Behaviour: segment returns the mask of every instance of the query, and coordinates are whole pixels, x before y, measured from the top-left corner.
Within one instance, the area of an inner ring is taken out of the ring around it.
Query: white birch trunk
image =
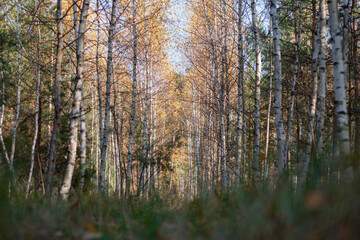
[[[348,123],[347,102],[345,82],[345,74],[344,51],[342,47],[342,37],[338,19],[337,0],[328,0],[330,27],[331,36],[332,52],[333,67],[334,75],[335,99],[335,106],[337,134],[337,138],[339,142],[340,150],[340,154],[343,155],[349,154],[350,150],[350,144]]]
[[[352,26],[353,34],[352,32],[353,40],[353,55],[352,57],[354,69],[354,74],[355,94],[355,99],[360,99],[359,96],[359,78],[358,80],[359,72],[359,68],[358,47],[358,37],[357,32],[358,34],[358,28],[357,21],[353,21],[353,28]],[[359,154],[360,152],[360,115],[358,112],[355,117],[355,140],[354,142],[355,154]],[[357,0],[353,0],[352,4],[352,8],[353,8],[358,5],[357,4]],[[354,107],[358,109],[360,108],[359,101],[357,101]]]
[[[80,168],[81,174],[80,187],[80,191],[83,192],[84,185],[85,181],[86,165],[86,157],[87,151],[86,144],[87,140],[86,131],[86,123],[84,97],[84,93],[82,93],[82,98],[80,106],[80,115],[81,113],[80,120]]]
[[[267,115],[266,137],[265,148],[264,170],[264,171],[263,175],[265,179],[267,176],[267,172],[269,171],[270,167],[268,167],[268,151],[269,147],[270,131],[270,121],[272,105],[273,80],[273,76],[272,51],[272,32],[271,27],[272,29],[272,22],[270,17],[270,31],[269,50],[270,60],[269,67],[270,71],[269,76],[269,97]]]
[[[148,24],[146,14],[146,7],[147,1],[144,1],[144,5],[145,25],[144,41],[145,43],[145,101],[144,118],[143,137],[142,158],[141,166],[140,181],[140,191],[144,191],[144,176],[145,168],[148,164],[148,149],[147,145],[148,139],[148,134],[147,130],[148,126],[148,119],[149,97],[149,71],[148,67],[149,57],[148,51],[149,53],[149,45],[147,37],[147,28]]]
[[[106,95],[105,116],[104,123],[103,136],[101,136],[102,140],[101,149],[100,169],[99,186],[100,191],[104,192],[105,188],[105,178],[106,160],[106,156],[108,144],[109,133],[110,115],[111,85],[113,66],[113,43],[114,37],[115,23],[117,4],[117,0],[112,0],[112,9],[110,22],[109,29],[108,48],[107,69]]]
[[[261,49],[260,45],[259,26],[257,19],[256,6],[256,1],[252,0],[251,6],[252,16],[252,24],[255,40],[256,67],[255,78],[255,99],[254,122],[254,156],[252,168],[253,168],[253,181],[258,183],[259,177],[259,164],[260,142],[260,95],[261,73],[262,64],[261,61]]]
[[[323,138],[324,134],[325,112],[325,107],[326,85],[326,43],[327,39],[326,34],[326,0],[320,0],[320,7],[321,11],[320,16],[320,38],[319,61],[319,81],[318,90],[317,103],[316,136],[316,140],[317,154],[321,156],[323,151]]]
[[[96,9],[98,9],[98,11],[96,11],[97,17],[97,33],[96,52],[96,70],[97,90],[98,99],[99,111],[99,117],[98,122],[99,120],[99,129],[100,147],[100,151],[101,151],[103,144],[103,118],[102,101],[101,84],[100,73],[99,56],[100,34],[100,25],[99,6],[99,0],[97,0],[96,3]]]
[[[349,33],[349,15],[350,11],[349,4],[349,0],[344,0],[343,3],[343,10],[344,14],[343,25],[343,30],[342,28],[343,34],[343,43],[342,41],[343,46],[344,70],[345,71],[344,78],[345,89],[347,89],[348,85],[348,49],[349,41],[348,37]]]
[[[61,72],[63,56],[64,42],[63,36],[64,32],[63,24],[62,7],[62,0],[57,0],[56,18],[57,30],[57,45],[55,65],[54,93],[54,114],[53,125],[50,143],[48,151],[48,158],[47,160],[48,164],[48,168],[46,184],[46,189],[45,191],[47,196],[51,196],[52,191],[52,187],[53,177],[55,170],[56,151],[57,147],[59,130],[59,126],[61,118]]]
[[[288,165],[288,158],[289,144],[290,144],[293,115],[294,107],[295,96],[295,92],[297,76],[299,65],[299,59],[301,44],[302,24],[302,9],[303,9],[302,5],[302,1],[300,0],[299,5],[300,5],[299,16],[298,36],[296,50],[296,57],[294,66],[293,77],[291,92],[290,101],[290,106],[288,115],[287,130],[285,144],[285,167],[289,166]]]
[[[65,201],[68,197],[71,186],[72,179],[75,166],[75,162],[77,153],[78,133],[78,124],[80,116],[80,106],[82,101],[83,83],[84,79],[83,75],[84,59],[84,36],[86,28],[86,19],[87,19],[90,0],[85,0],[82,7],[81,11],[78,35],[77,52],[76,50],[77,60],[76,73],[75,82],[76,84],[74,93],[72,110],[70,122],[69,142],[68,149],[68,161],[63,182],[60,191],[60,195]]]
[[[35,127],[33,140],[31,150],[30,168],[29,173],[28,179],[26,187],[26,191],[25,195],[27,199],[29,193],[31,184],[34,166],[35,158],[35,150],[38,136],[39,128],[39,112],[40,90],[40,83],[41,85],[40,76],[41,67],[40,62],[40,52],[41,32],[40,28],[39,21],[40,10],[37,10],[37,20],[36,18],[37,24],[36,22],[37,27],[38,39],[36,49],[37,47],[36,77],[36,91],[35,116]],[[39,8],[36,3],[35,5],[35,9]]]
[[[243,77],[244,69],[243,46],[243,37],[242,14],[242,0],[238,0],[238,36],[237,43],[238,59],[238,63],[237,90],[237,116],[236,149],[237,147],[236,156],[236,182],[240,184],[241,175],[241,171],[242,155],[243,146],[242,148],[243,116]]]
[[[133,32],[133,63],[132,84],[132,100],[131,111],[130,130],[129,135],[128,154],[127,171],[126,184],[126,188],[127,196],[129,196],[130,192],[131,179],[132,167],[132,154],[133,142],[135,123],[136,98],[136,94],[137,76],[136,77],[137,70],[137,37],[136,16],[136,0],[132,0],[133,10],[133,20],[132,24]]]
[[[302,160],[301,172],[299,180],[300,184],[304,183],[306,177],[311,156],[312,147],[314,139],[313,140],[316,109],[316,103],[318,88],[318,73],[319,55],[321,44],[320,34],[320,30],[322,23],[320,22],[324,19],[321,19],[322,14],[324,11],[323,6],[324,5],[320,4],[319,12],[319,16],[317,19],[316,30],[313,49],[312,62],[312,91],[310,100],[309,113],[309,119],[307,132],[306,145],[304,153],[304,156]],[[322,0],[320,1],[326,1]]]
[[[10,172],[14,185],[16,181],[15,177],[15,173],[13,165],[11,164],[7,149],[6,148],[3,137],[3,128],[2,130],[4,120],[5,110],[5,106],[6,100],[4,76],[2,67],[2,63],[0,60],[0,74],[2,86],[2,98],[1,105],[0,124],[0,140],[5,157],[7,163],[9,167]]]
[[[274,47],[274,53],[273,51],[274,59],[275,82],[274,91],[274,102],[275,122],[277,137],[277,150],[276,169],[276,173],[279,174],[284,170],[285,166],[285,159],[284,161],[285,156],[284,151],[284,128],[282,112],[282,77],[281,60],[280,37],[280,31],[278,23],[277,9],[276,4],[276,0],[270,0],[270,13],[272,20],[273,39]]]

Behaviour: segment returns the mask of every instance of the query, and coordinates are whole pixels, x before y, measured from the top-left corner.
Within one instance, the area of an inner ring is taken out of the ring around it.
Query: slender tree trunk
[[[243,37],[242,14],[242,0],[238,0],[238,37],[237,42],[238,60],[237,91],[237,118],[236,141],[236,149],[237,147],[236,156],[236,182],[239,183],[241,178],[241,172],[240,172],[242,160],[242,149],[243,151],[242,143],[243,143],[242,139],[243,133],[242,135],[243,129],[243,79],[244,69],[243,46]]]
[[[294,107],[295,95],[295,90],[296,84],[299,65],[299,59],[301,44],[302,24],[302,9],[303,9],[302,5],[302,1],[300,0],[299,2],[300,8],[299,13],[299,17],[298,36],[296,50],[296,58],[294,66],[293,77],[291,92],[290,101],[290,107],[288,115],[287,129],[285,145],[285,167],[289,166],[288,165],[288,157],[289,145],[291,136],[292,123]]]
[[[80,108],[80,115],[81,113],[80,120],[80,168],[81,172],[80,189],[81,193],[83,190],[85,181],[86,165],[86,157],[87,151],[86,144],[87,140],[86,131],[86,123],[84,97],[84,93],[82,93],[82,98]]]
[[[355,106],[354,104],[355,109],[358,109],[356,113],[355,114],[355,138],[354,145],[355,153],[358,154],[360,153],[360,123],[359,100],[360,102],[359,93],[359,81],[358,77],[360,76],[359,73],[359,68],[358,47],[358,31],[357,20],[354,16],[353,23],[353,55],[352,59],[353,59],[355,87]],[[356,8],[354,7],[357,6],[357,0],[353,0],[352,4],[352,8]]]
[[[64,31],[63,25],[62,6],[62,0],[57,0],[56,18],[57,28],[57,45],[55,65],[54,95],[54,114],[53,125],[50,143],[48,151],[48,170],[46,184],[46,195],[51,197],[52,189],[53,176],[55,172],[56,157],[56,153],[61,116],[61,76],[63,55],[64,45],[64,41],[63,37]]]
[[[75,166],[75,162],[77,153],[78,133],[78,124],[80,116],[80,106],[82,101],[83,83],[84,79],[83,75],[84,59],[84,36],[86,28],[86,19],[87,19],[90,0],[84,0],[83,5],[81,11],[78,34],[78,39],[76,55],[77,55],[77,61],[75,83],[75,87],[73,103],[71,116],[70,123],[69,142],[68,149],[68,161],[64,178],[60,191],[60,194],[63,199],[67,199],[71,186],[72,179]]]
[[[259,26],[257,19],[256,6],[256,1],[252,0],[251,6],[252,16],[252,22],[253,30],[255,38],[255,47],[256,61],[255,84],[255,101],[254,122],[255,126],[254,127],[254,152],[253,167],[252,165],[253,171],[253,181],[258,183],[259,177],[259,164],[260,142],[260,95],[261,73],[262,64],[261,61],[261,49],[260,45]]]
[[[18,123],[19,118],[20,114],[21,100],[21,93],[22,71],[22,55],[21,50],[22,46],[21,46],[19,17],[20,0],[17,1],[16,14],[16,31],[15,33],[17,41],[18,53],[18,74],[17,93],[17,97],[16,104],[15,115],[12,132],[12,140],[10,156],[9,160],[9,164],[10,172],[15,173],[15,171],[13,165],[15,152],[16,144],[16,139]],[[13,174],[13,184],[16,189],[16,181],[15,174]]]
[[[270,13],[272,20],[273,39],[274,47],[274,53],[273,51],[274,59],[275,80],[274,95],[274,103],[275,121],[277,137],[277,150],[276,173],[279,174],[284,170],[285,166],[284,141],[284,128],[282,112],[282,80],[281,57],[280,40],[280,36],[277,13],[276,0],[270,0]]]
[[[319,61],[319,80],[318,91],[317,102],[316,137],[317,154],[321,156],[323,151],[323,138],[324,134],[325,112],[325,106],[326,84],[326,37],[326,0],[320,0],[320,7],[321,10],[320,15],[320,38]]]
[[[105,188],[105,180],[106,158],[107,149],[109,134],[109,126],[110,122],[109,121],[110,115],[111,85],[113,66],[113,44],[114,36],[115,24],[117,1],[113,0],[112,3],[112,9],[109,30],[108,47],[107,70],[106,94],[105,117],[104,127],[103,132],[101,148],[101,156],[99,186],[100,191],[104,192]]]
[[[97,20],[97,35],[96,54],[96,74],[97,86],[97,90],[99,109],[99,126],[100,144],[100,151],[101,151],[103,144],[103,119],[102,100],[101,85],[100,72],[99,55],[100,35],[100,23],[99,4],[99,0],[97,0],[96,2],[96,6],[97,12],[96,10]]]
[[[348,45],[349,39],[348,41],[349,29],[349,17],[350,11],[349,4],[349,0],[344,0],[343,3],[343,10],[344,14],[342,30],[343,35],[342,48],[343,49],[344,67],[345,74],[344,75],[344,81],[345,87],[347,90],[348,82],[348,75],[347,77],[348,71]]]
[[[5,82],[2,66],[2,62],[0,60],[0,74],[2,86],[2,98],[1,105],[0,124],[0,140],[5,157],[7,163],[9,167],[10,172],[14,186],[16,182],[15,173],[14,169],[13,164],[11,164],[7,149],[6,148],[3,137],[3,130],[2,128],[4,120],[5,110],[6,99]]]
[[[270,71],[269,76],[269,99],[267,115],[267,119],[266,136],[265,150],[264,169],[264,177],[267,177],[268,165],[268,151],[269,147],[270,131],[270,123],[272,100],[273,82],[272,78],[273,73],[272,58],[272,32],[271,30],[272,26],[272,22],[270,17],[270,31],[269,50],[270,61],[269,66]]]
[[[149,45],[147,37],[147,26],[148,26],[146,14],[146,7],[147,1],[144,1],[144,5],[145,25],[145,31],[144,35],[145,47],[145,100],[144,119],[143,136],[142,157],[141,165],[140,182],[140,191],[144,192],[144,174],[145,168],[148,164],[148,149],[147,145],[148,139],[148,134],[147,130],[148,126],[148,119],[149,97],[149,71],[148,67],[149,55],[148,53],[149,49]]]
[[[132,0],[133,10],[133,20],[132,24],[133,30],[133,64],[132,85],[132,102],[131,111],[130,130],[129,135],[128,154],[127,171],[126,186],[127,196],[129,196],[130,192],[131,177],[132,169],[132,154],[133,142],[135,123],[135,117],[136,99],[136,95],[137,75],[136,77],[137,69],[137,37],[136,16],[136,0]]]
[[[328,0],[330,27],[331,36],[332,52],[333,67],[334,75],[335,99],[335,105],[337,133],[337,138],[339,142],[340,150],[340,154],[345,155],[350,152],[350,145],[348,124],[347,101],[346,97],[345,76],[346,75],[342,42],[340,28],[338,20],[337,0]]]
[[[311,156],[312,147],[313,143],[314,129],[316,109],[316,103],[318,88],[318,76],[319,54],[321,45],[321,41],[320,34],[321,29],[322,13],[326,10],[321,8],[324,6],[320,3],[319,14],[316,25],[316,30],[313,48],[312,61],[312,91],[310,99],[309,112],[309,119],[307,131],[306,145],[304,153],[304,156],[302,160],[301,172],[299,182],[302,183],[304,182],[306,177]],[[326,1],[322,0],[320,1]]]
[[[28,179],[26,187],[26,197],[27,199],[29,193],[31,184],[34,166],[35,158],[35,150],[37,143],[39,128],[39,112],[40,90],[40,83],[41,85],[40,76],[40,72],[41,68],[40,63],[40,52],[41,32],[40,28],[39,21],[40,10],[39,10],[37,10],[36,18],[37,31],[38,35],[38,39],[36,47],[37,52],[36,69],[36,93],[35,114],[35,127],[33,141],[31,149],[31,154],[30,167]],[[37,6],[37,4],[35,4],[35,9],[39,8],[40,9],[41,7],[42,6]]]
[[[51,119],[53,104],[52,106],[53,100],[53,95],[51,94],[49,94],[48,103],[49,101],[49,113],[48,130],[48,142],[50,145],[51,137],[52,127],[52,123]],[[54,64],[54,45],[52,45],[51,48],[51,57],[50,63],[52,67]],[[52,88],[54,83],[54,75],[53,71],[50,75],[50,88]],[[53,38],[54,34],[52,31],[51,38]]]
[[[226,186],[225,151],[225,132],[224,109],[224,102],[225,98],[224,94],[225,90],[225,86],[226,64],[227,59],[226,57],[227,53],[227,49],[226,42],[227,34],[226,11],[226,1],[224,0],[222,2],[222,13],[224,18],[221,22],[222,47],[221,52],[221,81],[219,89],[218,87],[219,103],[219,123],[220,125],[218,139],[220,151],[220,171],[221,185]]]

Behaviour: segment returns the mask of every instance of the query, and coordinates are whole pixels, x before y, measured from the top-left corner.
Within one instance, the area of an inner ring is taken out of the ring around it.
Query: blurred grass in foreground
[[[161,196],[155,194],[147,200],[130,200],[126,201],[113,198],[107,198],[97,195],[84,195],[71,198],[68,202],[58,201],[50,202],[44,198],[34,196],[30,199],[7,197],[7,183],[1,184],[0,193],[0,239],[360,239],[360,174],[357,168],[352,179],[340,182],[321,179],[321,177],[310,177],[304,187],[296,189],[286,177],[279,180],[280,184],[274,189],[266,184],[259,184],[256,190],[246,186],[229,189],[223,193],[210,192],[193,199],[182,199],[177,196]]]

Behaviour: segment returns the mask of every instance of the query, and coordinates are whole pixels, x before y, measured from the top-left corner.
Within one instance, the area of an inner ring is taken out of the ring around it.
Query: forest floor
[[[360,175],[357,169],[352,179],[335,183],[327,180],[322,176],[310,178],[302,189],[296,189],[284,177],[275,189],[265,184],[259,184],[258,188],[242,187],[230,189],[223,194],[211,192],[192,199],[185,199],[172,195],[153,194],[148,200],[133,199],[128,201],[94,195],[72,196],[67,203],[60,200],[50,202],[46,199],[34,197],[27,199],[13,197],[9,198],[6,189],[2,188],[0,194],[0,239],[180,239],[342,239],[360,239]]]

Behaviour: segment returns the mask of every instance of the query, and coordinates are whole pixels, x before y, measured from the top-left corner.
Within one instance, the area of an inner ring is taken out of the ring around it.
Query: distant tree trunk
[[[206,114],[206,119],[204,123],[205,125],[205,139],[206,143],[205,148],[205,158],[204,171],[205,169],[204,178],[204,189],[207,190],[208,190],[209,182],[209,171],[210,171],[209,167],[211,160],[211,144],[210,125],[210,118],[211,114],[210,109],[210,93],[207,93]]]
[[[252,0],[251,6],[252,16],[252,22],[253,30],[255,38],[256,70],[255,75],[255,99],[254,122],[254,152],[253,167],[252,165],[253,171],[253,182],[258,182],[259,178],[259,164],[260,142],[260,95],[261,73],[262,64],[261,59],[261,51],[259,31],[259,25],[257,20],[256,5],[255,0]]]
[[[344,14],[342,30],[343,35],[342,48],[343,49],[344,67],[345,74],[344,75],[344,81],[345,87],[347,90],[348,82],[348,75],[347,77],[348,71],[348,45],[349,39],[348,41],[349,29],[349,15],[350,11],[349,4],[349,0],[344,0],[343,3],[343,10]]]
[[[5,81],[2,67],[2,63],[0,60],[0,74],[2,86],[2,95],[0,121],[0,140],[5,157],[7,163],[9,167],[10,172],[14,186],[16,182],[15,173],[14,169],[13,164],[11,164],[7,149],[6,148],[3,137],[3,128],[2,130],[4,120],[5,110],[6,96],[5,85]]]
[[[272,29],[271,31],[272,26],[271,17],[270,20],[270,38],[269,49],[270,61],[269,66],[270,70],[269,77],[269,99],[267,115],[266,139],[265,148],[264,170],[264,177],[267,177],[268,165],[268,151],[269,147],[270,131],[270,121],[272,101],[272,90],[273,85],[272,80],[273,71],[272,62]]]
[[[340,154],[345,155],[350,152],[349,131],[348,124],[347,101],[346,97],[345,76],[346,75],[345,68],[342,40],[341,32],[338,20],[337,0],[328,0],[330,27],[331,36],[332,52],[333,67],[334,75],[335,99],[335,105],[337,133],[337,138],[339,142],[340,150]]]
[[[22,56],[21,49],[22,49],[20,36],[19,21],[19,16],[20,0],[17,1],[16,14],[16,31],[15,33],[17,41],[18,53],[18,74],[17,93],[17,97],[16,104],[15,115],[12,132],[12,138],[11,151],[9,161],[10,172],[15,173],[15,171],[13,165],[15,152],[16,144],[16,139],[18,123],[19,118],[20,114],[21,100],[21,93],[22,71]],[[16,180],[15,175],[14,173],[13,184],[15,188],[16,186]]]
[[[319,81],[318,90],[317,103],[316,136],[316,140],[317,154],[321,156],[323,151],[323,137],[324,133],[325,113],[325,106],[326,84],[326,29],[326,0],[321,0],[320,3],[320,32],[319,67]]]
[[[315,36],[313,48],[312,61],[312,91],[310,100],[309,111],[309,119],[307,131],[306,145],[302,162],[300,178],[299,183],[303,183],[307,174],[309,162],[310,162],[312,147],[314,139],[313,140],[315,121],[316,107],[316,103],[318,88],[318,76],[319,54],[321,45],[320,32],[322,18],[322,13],[326,10],[321,8],[324,6],[320,3],[319,14],[317,19]],[[325,0],[320,0],[323,1]]]
[[[120,143],[118,133],[119,130],[118,127],[117,100],[117,93],[116,88],[117,90],[117,83],[116,85],[113,77],[113,95],[114,93],[113,102],[113,125],[114,129],[113,134],[113,141],[114,147],[113,145],[114,150],[115,170],[115,196],[118,197],[120,196],[120,187],[120,180],[121,170],[120,172],[121,166],[121,158]]]
[[[296,50],[296,58],[294,66],[293,77],[291,92],[290,101],[290,106],[288,115],[287,130],[285,145],[285,167],[289,166],[288,165],[288,157],[289,145],[291,136],[292,123],[294,107],[295,95],[295,90],[298,71],[299,65],[299,59],[301,44],[302,23],[302,1],[300,0],[299,2],[300,8],[299,13],[299,17],[298,36]]]
[[[86,165],[86,154],[87,150],[86,145],[87,140],[86,133],[86,122],[84,100],[84,93],[82,93],[82,98],[80,108],[80,115],[81,113],[80,120],[80,168],[81,172],[80,189],[81,193],[83,190],[85,181]]]
[[[147,145],[148,139],[148,134],[147,130],[148,126],[148,119],[149,97],[149,71],[148,66],[149,56],[148,51],[149,53],[149,45],[147,37],[147,28],[148,24],[146,14],[146,7],[147,1],[144,1],[144,5],[145,25],[144,35],[145,49],[145,100],[144,119],[143,136],[142,157],[141,165],[140,182],[140,191],[144,192],[144,177],[145,167],[148,166],[148,149]]]
[[[218,87],[219,103],[219,123],[220,125],[218,138],[220,153],[220,178],[222,186],[226,186],[225,152],[225,132],[224,109],[224,102],[225,98],[224,94],[225,90],[225,77],[226,73],[227,49],[226,43],[227,33],[227,24],[225,19],[221,21],[222,48],[221,46],[221,81],[219,89]],[[227,4],[225,0],[221,2],[222,4],[222,9],[223,19],[226,15],[226,4]]]
[[[108,141],[109,134],[110,104],[111,85],[113,66],[113,45],[115,25],[117,0],[112,0],[112,9],[109,29],[108,46],[107,70],[106,94],[105,117],[103,136],[101,136],[102,140],[101,151],[100,176],[99,181],[99,190],[104,192],[105,188],[105,177],[106,161],[106,157]]]
[[[360,114],[359,109],[360,105],[359,104],[360,99],[359,96],[359,68],[358,47],[358,33],[357,20],[354,16],[353,23],[353,56],[352,60],[353,60],[354,71],[355,89],[355,104],[354,106],[357,111],[355,114],[355,139],[354,143],[355,153],[358,154],[360,153]],[[358,5],[357,4],[357,0],[353,0],[352,7],[353,8]]]
[[[52,123],[51,119],[53,104],[52,106],[53,100],[53,95],[51,94],[49,94],[48,102],[49,104],[49,112],[48,117],[49,115],[48,128],[48,142],[50,145],[51,137],[52,127]],[[54,64],[54,44],[52,44],[51,49],[50,65],[53,66]],[[54,83],[54,75],[53,71],[50,75],[50,88],[52,88]],[[51,34],[51,39],[53,39],[54,33],[53,31]]]
[[[57,30],[57,45],[55,65],[54,95],[54,114],[53,125],[50,143],[47,155],[48,155],[48,169],[46,185],[46,189],[45,191],[47,196],[51,196],[52,188],[53,176],[55,172],[56,149],[57,149],[58,138],[61,116],[61,76],[63,55],[64,45],[64,30],[63,26],[62,5],[62,0],[57,0],[56,18]]]
[[[35,9],[38,9],[36,13],[36,21],[38,37],[36,45],[37,56],[36,63],[36,93],[35,114],[35,127],[33,141],[31,149],[31,157],[29,174],[27,183],[26,188],[26,197],[27,199],[29,193],[31,184],[34,166],[35,158],[35,150],[37,143],[39,128],[39,112],[40,90],[40,83],[41,85],[40,76],[41,67],[40,62],[40,52],[41,32],[40,28],[39,21],[40,10],[41,6],[37,6],[37,4],[35,4]]]
[[[192,102],[193,112],[193,116],[194,136],[194,140],[195,156],[197,168],[197,190],[198,194],[201,194],[203,186],[202,177],[202,171],[200,155],[200,149],[199,130],[199,119],[197,115],[196,98],[195,87],[195,83],[193,82],[192,86],[193,104]]]
[[[131,111],[130,130],[129,135],[128,154],[127,171],[126,186],[127,196],[129,196],[130,192],[131,177],[132,169],[132,154],[133,142],[135,123],[135,117],[136,99],[136,95],[137,75],[136,77],[137,69],[137,37],[136,16],[136,0],[132,0],[133,10],[133,20],[132,24],[133,30],[133,64],[132,85],[132,100]]]
[[[342,29],[343,39],[342,44],[344,63],[344,73],[345,71],[344,78],[344,82],[346,91],[348,91],[349,95],[349,99],[351,96],[351,81],[348,80],[349,67],[348,66],[348,61],[349,49],[348,51],[349,43],[349,18],[350,10],[349,6],[350,2],[349,0],[344,0],[342,8],[343,8],[343,15],[344,13]],[[351,145],[351,118],[352,114],[349,113],[348,118],[349,143],[350,147]],[[352,112],[351,111],[351,101],[348,101],[347,105],[348,107],[348,111]]]
[[[237,118],[236,141],[236,149],[237,147],[236,156],[236,182],[239,183],[241,178],[241,172],[240,172],[242,160],[242,152],[243,146],[242,148],[243,116],[243,79],[244,69],[243,46],[243,37],[242,14],[242,0],[238,0],[238,37],[237,41],[238,61],[237,89]]]
[[[83,75],[84,59],[84,36],[86,28],[86,19],[87,19],[90,0],[84,0],[83,5],[81,11],[79,27],[78,32],[78,40],[76,53],[77,57],[77,61],[75,82],[76,84],[74,93],[74,97],[70,122],[69,142],[68,149],[68,161],[63,182],[60,190],[60,194],[63,199],[67,199],[71,186],[77,152],[78,134],[78,124],[80,116],[80,106],[82,101],[83,83],[84,79]]]
[[[89,166],[91,170],[93,169],[93,165],[94,151],[94,141],[95,135],[94,131],[95,119],[95,108],[94,95],[92,87],[91,88],[91,138],[90,136],[91,141],[90,154],[90,159]]]
[[[96,9],[97,9],[96,13],[97,17],[96,16],[97,22],[97,33],[96,52],[96,74],[97,86],[97,90],[99,109],[99,126],[100,144],[100,151],[101,151],[103,144],[103,119],[102,100],[100,73],[99,56],[100,35],[100,24],[99,5],[99,0],[97,0],[96,3]]]
[[[273,39],[274,47],[274,53],[273,51],[274,59],[275,80],[274,95],[274,102],[275,122],[277,133],[277,144],[276,173],[279,174],[283,171],[285,167],[284,140],[284,131],[282,111],[282,77],[281,60],[280,37],[276,4],[276,0],[270,0],[270,13],[272,20]]]

